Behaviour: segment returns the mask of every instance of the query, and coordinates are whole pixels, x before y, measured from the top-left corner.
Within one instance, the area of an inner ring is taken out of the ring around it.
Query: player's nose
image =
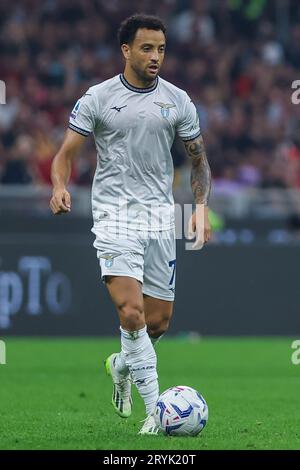
[[[157,64],[159,60],[159,56],[157,51],[154,51],[151,56],[151,62]]]

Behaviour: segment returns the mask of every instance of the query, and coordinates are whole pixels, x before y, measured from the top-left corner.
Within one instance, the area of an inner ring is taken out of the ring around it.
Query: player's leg
[[[107,287],[111,297],[117,307],[119,315],[121,328],[130,331],[132,326],[136,325],[140,330],[144,325],[143,305],[140,296],[140,287],[137,280],[127,277],[118,277],[106,276],[105,278]],[[106,359],[105,364],[107,373],[112,377],[113,383],[112,405],[119,416],[126,418],[130,416],[132,411],[131,384],[129,369],[127,365],[124,351],[122,350],[118,353],[113,353]],[[134,303],[130,300],[137,299]]]
[[[144,307],[149,336],[154,340],[164,334],[167,330],[172,316],[175,293],[176,255],[176,251],[175,234],[174,230],[161,232],[151,239],[146,251],[144,259],[144,281],[142,290],[144,295]]]
[[[156,345],[157,343],[167,330],[173,313],[173,301],[168,301],[152,297],[148,295],[144,294],[144,308],[147,330],[153,345]]]
[[[140,298],[140,286],[138,280],[142,283],[143,277],[143,266],[144,248],[135,233],[130,237],[125,232],[123,238],[112,231],[109,226],[98,224],[94,232],[96,236],[94,246],[97,250],[97,256],[99,260],[101,269],[101,276],[103,281],[108,280],[109,289],[113,298],[117,304],[123,305],[126,312],[130,310],[136,314],[138,318],[143,318],[143,313],[142,301]],[[118,415],[125,418],[131,415],[132,410],[131,389],[132,383],[128,366],[126,365],[124,352],[121,349],[121,353],[113,353],[106,359],[105,364],[107,372],[111,377],[113,384],[112,403],[115,410]],[[134,326],[142,327],[144,324],[144,320]],[[122,323],[125,330],[130,324]],[[118,278],[124,278],[120,286]],[[136,299],[134,306],[130,299]],[[116,280],[109,281],[116,277]],[[119,297],[115,292],[119,293]]]
[[[123,276],[110,275],[105,277],[106,286],[118,312],[121,328],[122,328],[128,331],[135,331],[145,327],[144,304],[142,293],[141,284],[137,279],[131,277]]]
[[[156,354],[148,334],[145,322],[144,305],[141,284],[139,281],[133,278],[124,276],[106,276],[106,283],[108,290],[118,312],[121,326],[121,351],[115,360],[115,367],[124,372],[127,366],[134,383],[137,387],[140,394],[144,401],[147,415],[152,414],[158,397],[158,380],[156,369]]]
[[[156,238],[150,239],[147,247],[145,251],[144,264],[144,281],[143,286],[145,319],[149,334],[151,334],[153,342],[161,336],[167,329],[172,315],[175,285],[175,268],[176,264],[175,247],[175,232],[172,230],[166,233],[159,233]],[[153,428],[154,424],[154,418],[149,414],[140,432],[142,434],[147,433],[149,428]]]

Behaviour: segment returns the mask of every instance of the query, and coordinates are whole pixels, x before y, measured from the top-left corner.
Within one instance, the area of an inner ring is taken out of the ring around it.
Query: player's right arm
[[[66,188],[70,178],[72,166],[72,162],[75,156],[84,142],[86,137],[70,129],[68,129],[66,133],[64,141],[60,149],[54,158],[51,168],[51,178],[53,186],[53,193],[50,202],[50,208],[55,215],[70,212],[71,208],[71,197]]]

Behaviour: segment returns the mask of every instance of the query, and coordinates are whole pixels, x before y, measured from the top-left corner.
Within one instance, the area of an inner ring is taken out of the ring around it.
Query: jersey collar
[[[157,88],[158,82],[158,78],[157,76],[154,83],[151,87],[145,88],[141,88],[135,87],[128,82],[125,78],[123,74],[120,74],[119,76],[122,83],[125,87],[134,92],[141,93],[148,93],[153,91]]]

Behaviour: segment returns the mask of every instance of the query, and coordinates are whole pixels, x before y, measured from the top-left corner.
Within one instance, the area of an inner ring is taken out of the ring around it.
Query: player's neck
[[[125,67],[124,73],[123,74],[127,82],[134,87],[139,88],[151,88],[154,84],[156,79],[151,81],[152,82],[149,81],[141,80],[135,73],[132,69]]]

